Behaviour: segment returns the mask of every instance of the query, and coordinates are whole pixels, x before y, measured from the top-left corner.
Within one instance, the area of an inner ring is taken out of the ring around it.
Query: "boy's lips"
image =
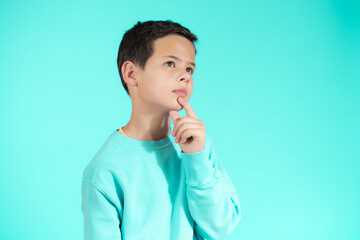
[[[173,91],[174,93],[182,97],[186,97],[187,95],[187,93],[186,88],[182,88],[174,90]]]

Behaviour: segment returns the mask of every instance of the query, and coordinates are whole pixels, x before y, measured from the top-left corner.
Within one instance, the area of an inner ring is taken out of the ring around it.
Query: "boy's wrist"
[[[205,147],[203,147],[203,149],[199,151],[189,152],[184,152],[182,149],[181,152],[183,154],[194,154],[199,153],[203,151],[204,151]]]
[[[194,153],[184,153],[182,150],[181,157],[183,166],[185,171],[186,179],[186,183],[189,185],[199,185],[205,183],[206,181],[211,179],[214,174],[215,170],[212,165],[210,160],[209,159],[209,152],[205,147],[202,151]]]

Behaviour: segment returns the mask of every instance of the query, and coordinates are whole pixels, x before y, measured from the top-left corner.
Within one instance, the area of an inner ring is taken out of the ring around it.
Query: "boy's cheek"
[[[185,99],[187,101],[189,101],[192,95],[192,89],[191,89]]]

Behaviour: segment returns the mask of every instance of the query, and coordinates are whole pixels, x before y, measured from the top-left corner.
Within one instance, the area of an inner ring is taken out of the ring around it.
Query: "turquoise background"
[[[138,21],[171,19],[184,25],[198,36],[194,93],[190,102],[200,120],[206,122],[207,134],[212,137],[218,154],[238,191],[242,210],[242,220],[227,239],[322,239],[360,239],[360,35],[360,1],[305,1],[154,1],[18,1],[2,0],[0,4],[0,132],[0,190],[0,239],[83,239],[83,218],[81,210],[81,179],[84,168],[114,129],[124,126],[130,118],[131,109],[130,100],[121,84],[116,65],[117,50],[123,34]]]

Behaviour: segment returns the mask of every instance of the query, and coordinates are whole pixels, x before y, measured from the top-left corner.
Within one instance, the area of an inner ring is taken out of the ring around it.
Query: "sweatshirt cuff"
[[[211,161],[209,160],[210,152],[206,146],[202,151],[195,153],[188,154],[181,151],[181,159],[185,172],[187,185],[200,185],[205,184],[212,181],[215,170],[212,165]]]

